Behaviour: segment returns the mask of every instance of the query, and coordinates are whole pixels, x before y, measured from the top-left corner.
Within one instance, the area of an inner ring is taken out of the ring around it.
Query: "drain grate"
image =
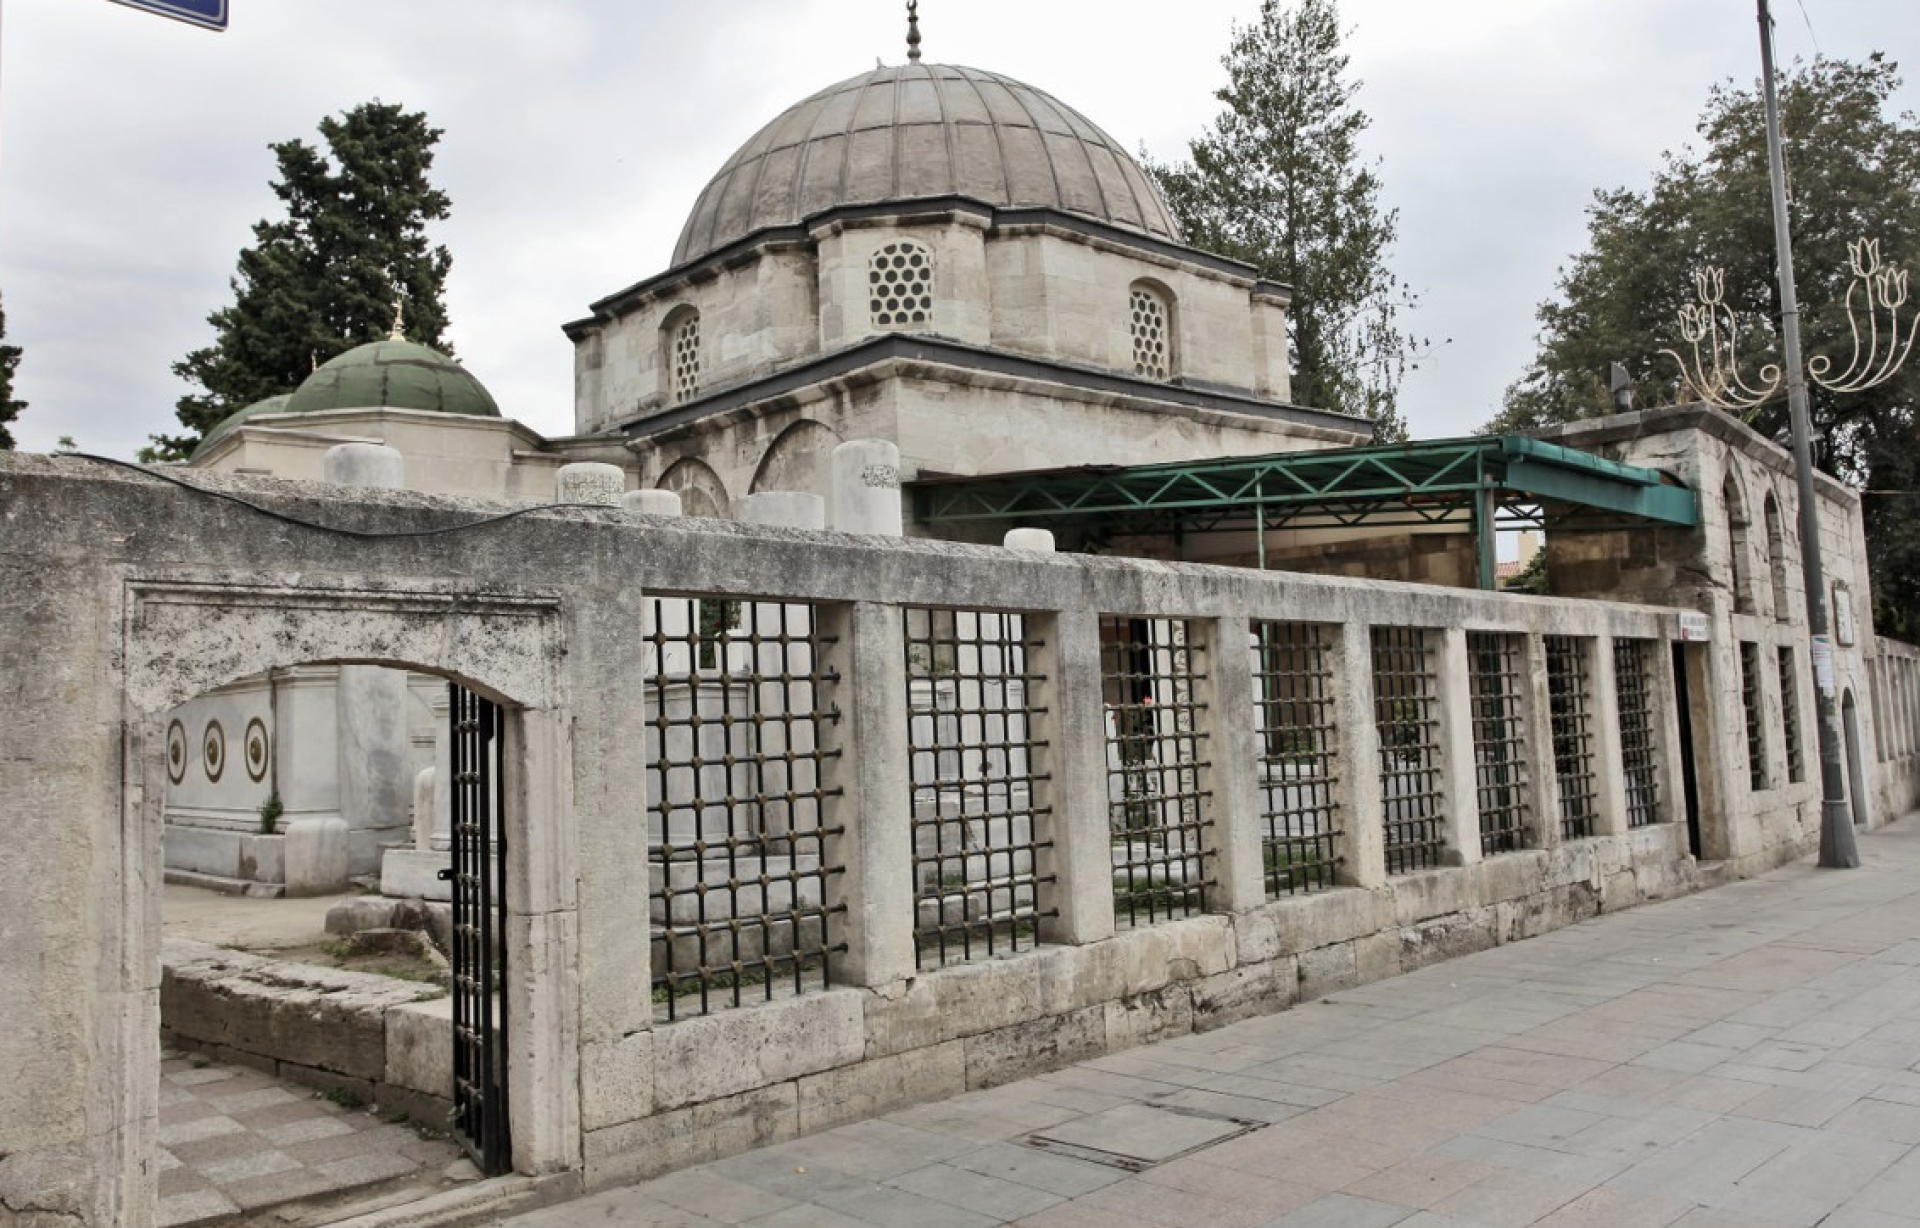
[[[1020,1142],[1034,1149],[1077,1158],[1135,1173],[1194,1153],[1263,1127],[1265,1122],[1227,1117],[1181,1106],[1130,1104],[1111,1108],[1028,1135]]]

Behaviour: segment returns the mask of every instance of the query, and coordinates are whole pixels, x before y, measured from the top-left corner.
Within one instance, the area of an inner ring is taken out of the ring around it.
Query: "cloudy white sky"
[[[792,101],[904,53],[903,5],[895,0],[737,0],[728,4],[622,0],[232,0],[232,29],[212,34],[102,0],[0,0],[0,281],[10,342],[25,347],[15,393],[30,403],[14,430],[23,447],[43,451],[68,434],[87,450],[128,457],[152,432],[175,429],[173,361],[212,337],[204,316],[231,298],[226,284],[253,222],[272,213],[270,141],[315,136],[316,120],[374,97],[423,110],[445,131],[434,174],[455,204],[436,236],[456,257],[448,296],[455,349],[511,415],[550,435],[571,431],[571,350],[558,329],[595,299],[663,269],[701,185],[739,144]],[[1342,0],[1388,204],[1401,212],[1395,267],[1423,298],[1413,329],[1447,343],[1409,381],[1401,403],[1416,437],[1464,434],[1486,420],[1533,350],[1534,310],[1584,239],[1584,208],[1594,188],[1646,184],[1662,151],[1684,146],[1711,84],[1758,77],[1753,0]],[[1174,158],[1211,117],[1230,25],[1255,13],[1258,0],[922,0],[926,59],[1001,71],[1050,92],[1099,123],[1124,146]],[[1890,54],[1920,76],[1920,5],[1907,0],[1776,0],[1781,56]],[[1908,85],[1900,105],[1920,110],[1920,86]]]

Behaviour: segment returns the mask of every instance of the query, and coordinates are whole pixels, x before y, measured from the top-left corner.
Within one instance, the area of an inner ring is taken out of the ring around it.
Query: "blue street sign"
[[[228,23],[228,0],[116,0],[118,3],[185,22],[200,27],[217,31],[225,31]]]

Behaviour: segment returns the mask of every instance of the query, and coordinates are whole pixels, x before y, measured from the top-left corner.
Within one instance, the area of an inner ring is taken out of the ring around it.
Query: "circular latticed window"
[[[700,371],[700,339],[698,314],[692,314],[674,330],[671,343],[673,401],[677,403],[691,399],[698,390]]]
[[[924,326],[930,322],[932,311],[932,258],[928,250],[915,242],[894,242],[881,247],[873,256],[869,267],[871,316],[876,327],[886,328]]]
[[[1150,289],[1137,286],[1131,292],[1131,332],[1135,373],[1145,378],[1163,380],[1169,377],[1171,370],[1169,338],[1170,332],[1168,307],[1163,298]]]

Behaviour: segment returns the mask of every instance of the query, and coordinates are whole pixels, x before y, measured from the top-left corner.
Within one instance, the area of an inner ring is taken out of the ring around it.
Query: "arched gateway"
[[[578,1167],[575,1076],[578,1005],[559,978],[537,974],[570,962],[576,897],[566,664],[571,638],[556,576],[532,575],[495,531],[454,528],[477,518],[465,510],[422,511],[408,528],[428,534],[364,540],[245,510],[226,517],[208,497],[90,466],[44,462],[49,473],[9,472],[7,510],[34,520],[33,541],[13,538],[7,550],[15,599],[0,604],[0,667],[14,680],[13,731],[0,737],[0,783],[41,821],[6,824],[15,848],[0,875],[8,915],[0,971],[35,1007],[29,1026],[0,1045],[10,1076],[0,1100],[8,1137],[0,1147],[0,1197],[8,1207],[136,1228],[154,1223],[159,1011],[159,900],[168,713],[182,702],[240,678],[302,665],[380,665],[446,677],[469,724],[464,840],[457,829],[453,860],[465,993],[456,988],[456,1124],[486,1168],[533,1175]],[[345,526],[362,509],[340,493],[280,508],[305,520]]]

